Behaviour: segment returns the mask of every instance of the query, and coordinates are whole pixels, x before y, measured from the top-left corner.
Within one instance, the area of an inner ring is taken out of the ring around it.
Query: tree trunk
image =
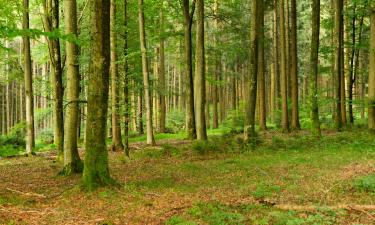
[[[83,183],[86,188],[90,190],[98,186],[108,185],[114,183],[109,174],[108,161],[108,153],[106,145],[106,139],[108,104],[109,78],[110,56],[110,0],[91,0],[91,25],[92,42],[91,46],[92,52],[91,57],[91,70],[88,77],[87,110],[86,143],[83,179]]]
[[[368,91],[369,89],[368,96],[369,101],[368,116],[368,127],[371,132],[375,132],[375,3],[371,3],[371,12],[370,16],[371,20],[371,30],[370,51],[370,59],[369,72]]]
[[[288,80],[287,75],[287,69],[286,50],[287,52],[286,45],[286,34],[284,12],[284,0],[280,0],[279,7],[280,5],[280,22],[280,39],[281,43],[280,48],[280,71],[280,88],[281,92],[282,108],[282,121],[281,121],[283,132],[289,132],[288,106],[288,99],[287,84]]]
[[[259,126],[260,130],[265,130],[267,129],[266,124],[266,103],[265,82],[265,67],[264,46],[264,8],[263,1],[260,1],[259,10],[260,27],[259,32],[259,40],[258,49],[259,53],[258,58],[258,85],[259,91],[258,89],[259,95]]]
[[[343,59],[342,55],[343,43],[343,19],[342,15],[343,7],[343,0],[334,0],[335,12],[335,19],[334,17],[335,25],[334,39],[335,49],[335,57],[334,72],[336,79],[336,106],[335,125],[337,130],[341,131],[343,125],[342,116],[342,94],[341,96],[342,88],[342,71]]]
[[[166,85],[165,84],[165,49],[164,28],[164,19],[163,6],[162,4],[160,11],[160,45],[159,54],[160,60],[159,71],[159,96],[158,103],[159,115],[158,120],[159,132],[163,134],[166,130],[166,108],[165,89]]]
[[[35,139],[34,116],[34,105],[32,79],[31,57],[30,50],[30,37],[26,35],[23,38],[24,65],[25,93],[26,91],[26,130],[27,134],[26,143],[26,154],[31,155],[35,146]],[[29,29],[29,0],[23,0],[23,17],[22,28],[25,30]]]
[[[116,34],[117,36],[116,27],[116,0],[110,0],[110,5],[111,3],[110,10],[110,39],[111,57],[110,55],[111,60],[110,64],[111,82],[111,100],[112,122],[112,144],[110,148],[112,151],[123,150],[124,146],[122,142],[120,122],[119,115],[119,93],[118,89],[119,81],[118,75],[117,56],[117,39]]]
[[[311,44],[310,67],[310,75],[309,79],[310,89],[311,113],[312,127],[311,125],[312,134],[317,137],[320,137],[321,135],[319,116],[318,99],[318,79],[319,47],[319,43],[320,21],[320,0],[313,0],[312,7],[312,35]]]
[[[144,94],[146,110],[146,122],[147,144],[152,145],[156,145],[153,132],[152,103],[150,87],[149,72],[147,54],[146,40],[145,27],[143,7],[143,0],[138,0],[138,7],[139,21],[140,41],[142,57],[142,66],[143,76],[144,90]]]
[[[246,85],[248,89],[245,98],[245,116],[244,139],[248,141],[252,140],[255,136],[255,118],[257,87],[258,60],[258,42],[259,40],[258,36],[260,19],[259,16],[260,0],[253,0],[251,7],[251,19],[252,25],[251,23],[250,46],[250,54],[249,73],[247,78]]]
[[[82,163],[79,156],[77,146],[78,132],[77,134],[79,119],[78,121],[79,107],[79,87],[80,83],[79,78],[78,51],[77,44],[71,41],[66,41],[66,53],[67,75],[67,99],[68,103],[67,107],[65,123],[65,130],[64,155],[64,167],[63,173],[66,174],[82,172]],[[65,34],[77,37],[77,6],[75,0],[64,1],[65,7],[65,25],[66,29]]]
[[[297,46],[297,14],[296,7],[297,9],[296,0],[291,0],[291,50],[290,54],[291,66],[290,74],[291,84],[291,99],[292,105],[291,124],[291,128],[294,129],[300,129],[299,116],[298,93],[298,69]]]
[[[124,74],[125,72],[124,81],[124,98],[125,116],[124,133],[125,139],[124,146],[126,155],[129,156],[129,129],[131,104],[130,103],[129,91],[130,81],[129,73],[128,58],[127,60],[128,54],[128,1],[124,0],[124,28],[125,32],[124,39]]]
[[[185,67],[186,83],[186,126],[187,134],[189,139],[195,139],[197,138],[195,122],[195,117],[194,94],[193,67],[192,56],[192,29],[193,17],[195,9],[195,0],[193,1],[192,10],[190,8],[189,0],[183,0],[184,25],[185,50],[185,57],[186,63],[185,61],[186,69]]]
[[[206,90],[205,71],[205,57],[204,34],[204,0],[197,0],[196,5],[197,3],[197,21],[196,44],[196,65],[195,74],[195,100],[196,120],[196,124],[197,140],[207,140],[206,126],[205,115],[205,110],[206,98],[205,100],[206,93],[205,88]]]
[[[217,129],[218,127],[218,122],[219,118],[218,113],[218,85],[219,84],[215,83],[212,86],[212,93],[213,99],[212,97],[213,113],[213,129]],[[214,37],[213,43],[215,50],[214,60],[215,64],[214,67],[214,79],[216,83],[219,80],[220,66],[221,55],[217,46],[218,39],[218,35],[215,34]],[[218,0],[215,0],[214,5],[214,27],[216,33],[218,30],[218,15],[219,5]]]

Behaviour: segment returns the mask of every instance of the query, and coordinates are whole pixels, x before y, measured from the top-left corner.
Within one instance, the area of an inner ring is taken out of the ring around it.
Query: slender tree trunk
[[[213,107],[213,129],[217,129],[219,124],[218,122],[219,118],[218,113],[218,85],[215,83],[212,86],[212,93],[213,97],[212,101]],[[221,55],[217,46],[218,37],[215,33],[214,38],[215,54],[214,58],[215,62],[214,69],[214,79],[216,83],[217,82],[219,78],[220,68],[220,64],[219,60],[221,60]],[[214,27],[216,33],[218,29],[218,15],[219,5],[218,0],[215,0],[214,5]]]
[[[312,125],[311,129],[314,136],[320,137],[321,135],[319,116],[318,99],[318,66],[319,58],[318,60],[319,52],[319,43],[320,21],[320,0],[313,0],[312,7],[312,37],[311,44],[310,67],[310,91],[311,111],[311,115]]]
[[[35,146],[35,139],[34,116],[34,107],[32,79],[31,57],[30,50],[30,37],[26,35],[23,38],[24,65],[25,93],[26,91],[26,129],[27,133],[26,144],[26,154],[31,155]],[[22,28],[25,30],[29,29],[29,0],[23,0],[23,17]]]
[[[130,80],[129,73],[128,58],[127,60],[128,54],[128,1],[124,0],[124,27],[125,31],[124,40],[124,74],[125,72],[124,81],[124,96],[125,118],[124,131],[125,141],[124,143],[125,153],[128,157],[129,155],[129,129],[131,104],[130,103],[129,92]]]
[[[71,41],[66,41],[66,53],[67,75],[67,99],[68,103],[67,108],[65,124],[64,158],[64,169],[63,173],[66,174],[82,172],[83,166],[78,153],[77,145],[78,133],[77,134],[79,119],[78,121],[79,107],[79,82],[78,48],[77,45]],[[66,29],[65,34],[77,37],[77,6],[75,0],[64,1],[65,7],[65,25]]]
[[[291,124],[291,128],[294,129],[300,129],[299,116],[298,93],[298,69],[297,46],[297,14],[296,7],[297,9],[296,0],[291,0],[291,50],[290,54],[291,66],[290,74],[291,82],[291,99],[292,105]]]
[[[280,0],[279,7],[280,5],[280,39],[281,43],[280,48],[281,53],[280,62],[280,87],[281,91],[282,109],[282,121],[281,121],[283,132],[289,132],[288,106],[288,95],[287,88],[288,84],[287,73],[287,69],[286,50],[287,52],[286,45],[286,35],[284,11],[284,0]]]
[[[62,72],[63,74],[61,63],[62,63],[61,56],[60,47],[60,43],[59,39],[51,39],[47,37],[48,46],[49,48],[50,62],[52,66],[52,79],[53,101],[54,137],[54,142],[57,147],[59,157],[63,157],[64,145],[63,147],[64,139],[63,101],[63,91]],[[44,27],[46,32],[51,32],[59,28],[59,0],[43,0],[44,16]]]
[[[259,26],[260,21],[259,14],[260,0],[253,0],[251,7],[251,19],[252,25],[251,23],[250,46],[250,53],[249,74],[247,78],[246,85],[248,89],[245,98],[245,116],[244,139],[247,141],[249,141],[255,137],[255,118],[257,87],[258,62],[258,42],[259,40],[258,35],[260,24]]]
[[[110,0],[110,5],[111,3],[110,10],[110,39],[111,57],[110,55],[111,61],[110,65],[111,81],[111,97],[112,125],[112,144],[110,148],[112,151],[123,150],[124,146],[122,142],[120,122],[119,115],[119,95],[118,86],[119,84],[117,60],[117,39],[116,34],[117,36],[116,27],[116,0]]]
[[[160,14],[160,44],[159,55],[160,59],[159,72],[159,89],[160,87],[158,103],[159,113],[158,121],[159,131],[160,133],[164,133],[166,130],[166,108],[165,89],[166,85],[165,84],[165,49],[164,28],[164,15],[162,6],[161,5]],[[162,3],[160,4],[163,4],[163,0]]]
[[[193,73],[192,50],[192,29],[193,17],[195,9],[195,0],[193,1],[192,10],[190,8],[189,0],[183,0],[184,25],[185,47],[185,57],[186,63],[185,61],[186,69],[185,67],[186,83],[186,126],[187,134],[189,139],[195,139],[197,138],[195,122],[195,117],[194,94],[194,88]]]
[[[370,131],[374,133],[375,131],[375,4],[373,1],[370,8],[371,28],[370,53],[370,59],[369,72],[368,91],[369,89],[368,96],[369,101],[368,116],[368,127]]]
[[[266,103],[265,82],[265,67],[264,46],[264,5],[263,1],[260,1],[259,10],[260,27],[259,32],[259,40],[258,49],[259,53],[258,57],[258,85],[259,91],[258,89],[259,95],[259,127],[262,131],[267,129],[266,124]]]
[[[147,144],[152,145],[156,145],[153,132],[152,105],[152,103],[150,87],[149,72],[147,54],[146,40],[145,27],[143,7],[143,0],[138,0],[139,20],[140,41],[142,57],[142,66],[143,76],[145,105],[146,107],[146,120]]]
[[[334,0],[335,10],[335,30],[334,34],[335,38],[334,37],[335,51],[335,57],[334,72],[336,79],[336,87],[337,85],[336,94],[336,108],[335,123],[336,129],[341,130],[343,125],[342,116],[342,96],[341,94],[342,90],[341,85],[342,87],[342,71],[343,59],[342,55],[343,43],[343,19],[342,15],[343,7],[343,1],[341,0]]]
[[[196,53],[195,86],[195,100],[196,120],[196,124],[197,140],[206,140],[207,138],[206,128],[205,113],[205,107],[206,101],[205,97],[206,95],[205,66],[205,57],[204,34],[204,0],[197,0],[196,5],[197,3],[197,21],[196,44]]]

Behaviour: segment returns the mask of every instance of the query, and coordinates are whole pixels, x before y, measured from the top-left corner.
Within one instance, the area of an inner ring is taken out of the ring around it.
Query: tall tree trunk
[[[63,173],[66,174],[82,172],[82,163],[79,156],[77,146],[78,132],[77,134],[79,119],[78,121],[79,107],[79,82],[78,48],[75,42],[70,41],[66,41],[66,52],[67,74],[67,100],[68,102],[65,123],[65,130],[64,155],[64,169]],[[71,35],[76,38],[77,36],[77,6],[75,0],[64,1],[65,7],[65,30],[66,28],[65,35]]]
[[[33,150],[35,146],[35,139],[34,116],[34,105],[32,79],[31,57],[30,50],[30,37],[26,35],[24,37],[23,35],[24,69],[25,88],[26,96],[26,130],[27,134],[26,143],[26,154],[32,154]],[[22,28],[25,30],[29,29],[29,0],[23,0],[23,17]]]
[[[98,186],[108,185],[114,183],[109,174],[108,161],[108,153],[106,145],[106,138],[108,106],[109,77],[110,57],[110,0],[90,0],[91,8],[91,25],[92,42],[91,47],[92,51],[91,62],[91,70],[88,77],[87,108],[86,143],[83,179],[83,183],[86,188],[90,190]]]
[[[53,101],[54,137],[54,143],[57,147],[59,157],[63,157],[64,130],[63,109],[63,89],[62,76],[63,70],[62,72],[60,45],[59,39],[47,38],[50,58],[50,62],[52,66],[52,79]],[[50,32],[54,31],[59,28],[59,0],[43,0],[44,16],[44,28],[46,32]]]
[[[249,73],[247,78],[246,85],[248,89],[245,98],[245,116],[244,139],[249,141],[255,137],[255,114],[256,106],[257,84],[258,62],[258,39],[259,41],[258,35],[260,24],[259,14],[260,0],[253,0],[251,7],[251,17],[252,25],[251,23],[250,46],[250,54]]]
[[[197,0],[196,5],[197,3],[197,21],[196,44],[196,65],[195,74],[195,100],[196,120],[196,124],[197,140],[207,140],[206,126],[205,115],[205,110],[206,98],[205,100],[206,93],[205,88],[206,90],[205,71],[205,57],[204,34],[204,0]]]
[[[145,27],[143,7],[143,0],[138,0],[138,7],[139,21],[140,41],[142,57],[142,66],[143,76],[144,90],[144,94],[146,110],[146,122],[147,144],[152,145],[156,145],[153,132],[152,103],[150,87],[149,72],[147,54],[146,40]]]
[[[342,116],[342,97],[341,93],[342,91],[341,85],[342,87],[342,71],[343,59],[342,55],[343,45],[343,18],[342,14],[343,10],[343,0],[334,0],[335,12],[335,19],[334,17],[335,25],[334,39],[335,49],[335,57],[334,72],[336,79],[336,108],[335,123],[336,129],[341,130],[343,125]]]
[[[259,127],[262,131],[267,129],[266,124],[266,103],[265,82],[265,67],[264,46],[264,5],[263,1],[260,1],[259,10],[260,27],[259,32],[259,40],[258,49],[259,53],[258,58],[258,78],[259,106]]]
[[[309,77],[310,88],[311,113],[312,127],[311,125],[312,134],[320,138],[321,134],[319,117],[318,98],[318,66],[319,58],[318,60],[319,52],[319,43],[320,21],[320,0],[313,0],[312,7],[312,37],[311,44],[310,67],[310,79]]]
[[[160,87],[158,103],[159,115],[158,120],[159,132],[164,133],[166,130],[166,108],[165,89],[166,85],[165,84],[165,48],[164,27],[164,21],[163,4],[163,0],[161,4],[160,15],[161,19],[160,20],[160,44],[159,55],[160,59],[159,72],[159,89]]]
[[[368,91],[369,89],[368,96],[369,100],[368,117],[368,127],[371,132],[375,132],[375,4],[373,1],[370,8],[371,10],[370,18],[371,18],[371,30],[370,51],[370,59],[369,72]]]
[[[219,118],[218,113],[218,87],[217,83],[212,84],[212,93],[213,99],[212,97],[213,111],[213,129],[217,129],[218,127],[218,122]],[[219,60],[221,60],[221,55],[217,46],[218,39],[218,35],[216,34],[214,36],[215,55],[214,58],[215,65],[214,66],[214,80],[217,82],[219,78],[220,68],[220,64]],[[218,15],[219,5],[218,0],[215,0],[214,5],[214,27],[216,33],[218,31]]]
[[[281,55],[280,53],[280,86],[281,91],[282,109],[282,121],[281,121],[283,132],[289,132],[288,106],[288,95],[287,88],[288,84],[287,73],[287,61],[286,50],[287,52],[286,45],[286,36],[284,6],[284,0],[280,0],[279,6],[280,6],[280,39],[281,43],[280,48]]]
[[[130,81],[129,73],[128,58],[127,60],[128,54],[128,1],[124,0],[124,28],[125,32],[124,39],[124,74],[125,72],[124,81],[124,98],[125,116],[124,133],[125,139],[124,146],[126,155],[129,156],[129,129],[131,104],[130,103],[129,91]]]
[[[110,64],[111,82],[111,100],[112,122],[112,144],[110,148],[112,151],[123,150],[124,146],[122,142],[120,122],[119,115],[119,95],[118,86],[119,84],[117,60],[117,39],[116,34],[117,36],[116,27],[116,0],[110,0],[110,5],[111,3],[110,10],[110,39],[111,57],[110,55],[111,60]]]
[[[292,105],[291,124],[291,128],[294,129],[300,129],[299,116],[298,93],[298,69],[297,46],[297,14],[296,7],[297,9],[296,0],[291,0],[291,50],[290,54],[291,66],[290,74],[291,82],[291,99]]]
[[[186,69],[185,67],[186,83],[186,126],[187,134],[189,139],[195,139],[197,138],[195,122],[195,116],[194,93],[193,69],[192,54],[192,31],[193,17],[195,9],[195,0],[193,0],[192,9],[190,10],[189,0],[183,0],[184,25],[185,50],[185,57],[186,63],[185,61]]]

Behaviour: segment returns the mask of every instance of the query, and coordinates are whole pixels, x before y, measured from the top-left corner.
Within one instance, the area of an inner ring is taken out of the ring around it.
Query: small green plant
[[[356,179],[354,183],[354,186],[357,190],[362,191],[373,193],[375,193],[375,173],[373,173],[373,174]]]
[[[194,225],[197,223],[190,221],[189,221],[183,218],[184,217],[176,216],[177,215],[173,216],[167,220],[165,224],[168,225]]]
[[[271,197],[275,194],[280,192],[282,187],[275,185],[262,184],[258,186],[255,191],[251,193],[254,198],[258,198],[258,199],[267,197]]]

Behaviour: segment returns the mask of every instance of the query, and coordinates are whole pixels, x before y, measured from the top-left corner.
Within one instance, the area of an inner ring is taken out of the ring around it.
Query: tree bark
[[[263,1],[260,1],[259,10],[260,27],[259,32],[259,40],[258,49],[259,53],[258,58],[258,78],[259,106],[259,126],[260,130],[265,130],[267,129],[266,124],[266,102],[265,81],[265,67],[264,46],[264,5]]]
[[[312,134],[317,137],[320,137],[321,135],[319,116],[318,97],[318,69],[319,43],[320,21],[320,0],[313,0],[312,7],[312,35],[311,44],[310,67],[310,75],[309,79],[310,89],[311,113],[312,127],[311,125]]]
[[[373,2],[372,1],[370,9],[371,11],[370,15],[371,23],[370,27],[371,31],[370,50],[370,59],[369,72],[368,91],[369,89],[368,96],[369,101],[368,106],[369,104],[368,113],[368,127],[370,131],[374,133],[375,131],[375,3]]]
[[[287,52],[286,45],[286,35],[284,11],[284,0],[280,0],[279,6],[280,12],[280,39],[281,43],[280,48],[280,81],[281,99],[282,103],[282,118],[281,123],[283,132],[289,132],[289,128],[288,107],[288,98],[287,85],[288,87],[287,69],[286,50]]]
[[[110,5],[111,3],[110,10],[110,39],[111,57],[110,55],[111,60],[110,64],[111,82],[111,100],[112,122],[112,144],[110,148],[112,151],[123,150],[124,146],[122,142],[120,122],[119,115],[119,95],[118,86],[119,84],[117,60],[117,48],[116,25],[116,0],[110,0]]]
[[[298,69],[297,46],[297,14],[296,7],[297,9],[296,0],[291,0],[291,50],[290,54],[291,66],[290,74],[291,82],[291,100],[292,104],[291,123],[291,128],[294,129],[300,129],[299,115],[298,92]]]
[[[143,4],[143,0],[138,0],[139,27],[140,35],[140,40],[142,59],[143,82],[144,84],[144,93],[146,112],[146,128],[147,144],[152,145],[156,145],[153,132],[152,105],[152,103],[150,87],[149,72],[147,54],[146,40],[145,27],[144,17]]]
[[[159,54],[160,60],[159,71],[159,92],[158,107],[159,111],[158,120],[159,132],[163,134],[166,130],[166,108],[165,89],[166,85],[165,84],[165,48],[164,27],[164,21],[163,4],[163,0],[161,4],[160,15],[160,43]]]
[[[125,72],[124,81],[124,94],[125,116],[124,133],[125,139],[124,146],[126,155],[129,156],[129,133],[130,113],[131,107],[129,93],[130,79],[129,75],[128,56],[128,1],[124,0],[124,26],[125,34],[123,40],[124,38],[124,74]]]
[[[258,64],[258,48],[259,40],[258,35],[260,24],[259,14],[260,0],[253,0],[251,7],[251,19],[252,25],[251,23],[250,44],[250,54],[249,73],[246,81],[246,85],[248,89],[245,98],[245,117],[244,138],[247,142],[251,140],[256,136],[255,129],[255,116],[256,104],[257,86]]]
[[[193,73],[192,50],[192,29],[193,17],[195,9],[195,0],[193,0],[192,9],[190,10],[189,0],[183,0],[184,25],[185,52],[185,57],[186,63],[185,61],[186,68],[185,66],[186,84],[186,125],[187,135],[189,139],[195,139],[197,138],[195,122],[195,116],[194,93],[194,86]]]
[[[335,25],[334,37],[335,53],[334,74],[336,78],[336,109],[335,122],[335,126],[337,130],[341,131],[343,125],[342,116],[342,94],[341,96],[342,88],[342,71],[343,59],[342,55],[343,45],[343,18],[342,14],[343,8],[343,0],[334,0],[335,12],[335,19],[334,17]]]
[[[66,53],[67,75],[67,102],[68,100],[65,123],[65,127],[64,154],[64,169],[62,173],[66,174],[82,172],[82,163],[79,156],[77,147],[78,131],[77,133],[79,120],[78,121],[79,107],[79,87],[80,83],[79,76],[78,53],[78,47],[74,41],[66,41]],[[77,38],[77,6],[75,0],[64,1],[65,11],[65,25],[66,29],[65,34]]]
[[[30,45],[30,37],[24,34],[23,38],[23,42],[24,64],[24,78],[25,82],[26,102],[26,130],[27,134],[26,143],[26,154],[31,155],[35,146],[35,138],[34,115],[34,99],[33,95],[32,76],[31,60]],[[23,0],[23,15],[22,28],[25,30],[29,29],[29,0]]]
[[[109,77],[110,57],[110,0],[91,0],[91,17],[90,22],[92,39],[91,48],[92,54],[90,71],[88,79],[87,108],[86,147],[83,176],[83,183],[86,188],[90,190],[98,186],[113,184],[113,179],[110,177],[108,165],[108,153],[106,145],[106,138],[108,106]]]
[[[195,85],[195,100],[196,120],[196,124],[197,140],[207,140],[206,126],[205,115],[206,94],[205,67],[205,57],[204,34],[204,0],[197,0],[196,5],[197,3],[197,21],[196,44],[196,52]]]

